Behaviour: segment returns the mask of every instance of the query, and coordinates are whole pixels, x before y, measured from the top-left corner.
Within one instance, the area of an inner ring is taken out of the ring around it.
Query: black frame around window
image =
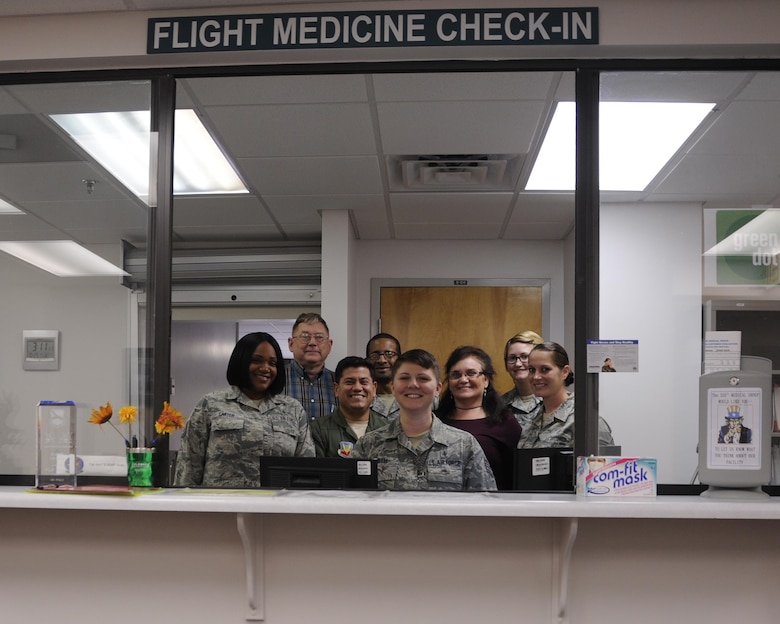
[[[643,72],[652,71],[780,71],[780,58],[774,59],[557,59],[553,60],[376,62],[285,65],[259,65],[139,70],[135,69],[17,74],[0,74],[0,84],[37,84],[139,79],[152,81],[152,130],[158,133],[156,179],[156,202],[149,223],[149,256],[147,272],[146,342],[155,364],[145,370],[146,406],[150,413],[157,413],[170,395],[170,346],[173,177],[173,140],[176,79],[192,77],[374,73],[552,71],[574,72],[577,112],[576,150],[575,235],[574,369],[584,371],[587,367],[586,339],[599,336],[599,139],[599,75],[605,71]],[[598,452],[598,375],[580,374],[575,379],[577,421],[586,425],[577,427],[575,435],[575,457]]]

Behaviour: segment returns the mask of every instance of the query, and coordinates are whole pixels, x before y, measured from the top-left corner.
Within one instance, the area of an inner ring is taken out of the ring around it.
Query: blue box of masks
[[[657,459],[648,458],[599,456],[577,457],[576,484],[576,491],[578,495],[589,496],[656,496],[657,490]]]

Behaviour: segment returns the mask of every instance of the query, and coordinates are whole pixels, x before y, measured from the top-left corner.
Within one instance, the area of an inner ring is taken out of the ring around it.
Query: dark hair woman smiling
[[[514,451],[522,434],[522,429],[516,418],[506,407],[493,385],[495,373],[490,356],[483,350],[474,346],[461,346],[454,350],[445,364],[445,384],[436,414],[444,423],[472,434],[477,440],[484,451],[493,472],[499,490],[512,489],[513,479]]]
[[[230,389],[211,392],[200,399],[186,425],[177,462],[175,484],[181,486],[201,485],[212,487],[246,488],[260,486],[259,458],[266,455],[283,456],[314,456],[315,452],[309,429],[309,418],[298,401],[282,393],[285,385],[284,361],[279,345],[271,335],[264,332],[254,332],[244,336],[235,345],[227,367],[227,379]]]

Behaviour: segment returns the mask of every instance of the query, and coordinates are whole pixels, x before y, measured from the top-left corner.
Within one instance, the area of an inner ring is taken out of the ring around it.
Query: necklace
[[[478,406],[470,407],[456,407],[457,410],[461,410],[465,411],[468,410],[481,409],[482,407],[482,405]]]

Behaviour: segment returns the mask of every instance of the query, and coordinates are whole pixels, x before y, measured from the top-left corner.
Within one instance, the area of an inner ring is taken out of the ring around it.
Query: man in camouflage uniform
[[[335,393],[339,406],[329,414],[311,421],[310,427],[317,457],[350,457],[355,442],[367,432],[375,430],[386,425],[388,421],[369,406],[375,397],[376,383],[373,376],[373,369],[366,359],[355,356],[348,356],[339,362],[334,372],[335,382]]]
[[[372,410],[389,419],[397,417],[399,409],[398,404],[393,397],[391,385],[392,379],[392,368],[401,353],[401,348],[399,340],[388,333],[380,333],[373,336],[366,345],[366,357],[373,366],[377,385],[376,394],[371,405]]]
[[[523,429],[523,433],[518,444],[518,448],[562,448],[574,447],[574,395],[570,394],[553,413],[548,415],[544,413],[544,405],[540,402],[528,423]],[[608,424],[603,418],[599,417],[599,446],[609,446],[614,445],[611,429]]]
[[[394,368],[393,391],[400,408],[399,416],[385,427],[365,434],[353,447],[352,457],[379,459],[378,480],[380,488],[396,490],[497,490],[496,482],[481,446],[471,434],[442,423],[431,411],[434,399],[441,390],[440,373],[436,360],[430,353],[417,349],[401,354]]]

